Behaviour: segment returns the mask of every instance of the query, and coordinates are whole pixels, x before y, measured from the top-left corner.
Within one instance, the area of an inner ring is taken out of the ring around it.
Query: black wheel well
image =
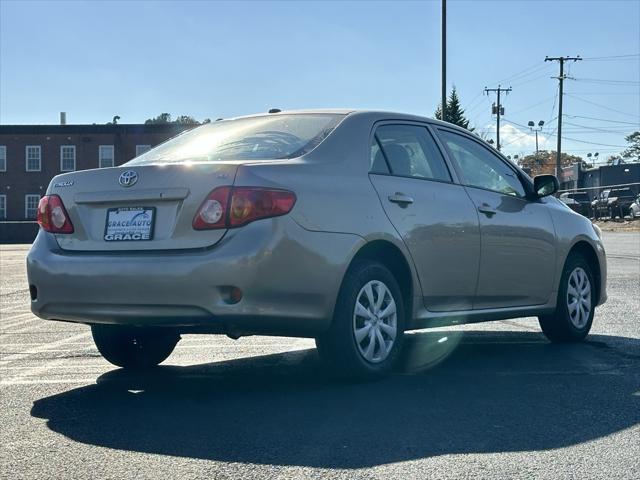
[[[593,247],[587,241],[578,241],[571,249],[567,257],[576,254],[582,256],[587,262],[591,268],[594,276],[596,293],[596,304],[600,299],[601,274],[599,261],[596,253]]]
[[[401,250],[390,242],[385,240],[375,240],[364,245],[356,254],[351,261],[351,266],[355,261],[362,260],[370,260],[379,262],[388,268],[394,276],[399,285],[403,299],[403,304],[405,308],[405,313],[408,324],[413,312],[413,305],[412,301],[413,291],[413,283],[411,270],[407,261]]]

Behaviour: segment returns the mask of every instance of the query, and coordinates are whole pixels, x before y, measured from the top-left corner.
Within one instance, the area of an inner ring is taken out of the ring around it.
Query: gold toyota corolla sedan
[[[41,229],[27,259],[32,311],[41,318],[88,324],[101,355],[117,366],[136,368],[155,366],[170,356],[182,333],[223,333],[235,338],[252,334],[314,337],[321,356],[354,375],[371,376],[388,372],[398,360],[405,330],[536,315],[544,333],[552,341],[578,341],[590,331],[596,306],[606,301],[606,259],[599,229],[552,196],[559,189],[556,178],[547,174],[532,179],[472,133],[449,124],[417,116],[385,112],[334,110],[282,112],[249,116],[206,124],[182,134],[119,167],[66,173],[53,179],[39,205],[38,218]]]

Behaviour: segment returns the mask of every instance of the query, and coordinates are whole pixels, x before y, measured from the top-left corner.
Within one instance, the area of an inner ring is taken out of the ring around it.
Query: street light
[[[528,124],[530,130],[535,132],[536,144],[536,160],[538,156],[538,132],[541,131],[543,126],[545,122],[541,120],[540,120],[537,127],[535,127],[535,123],[533,121],[529,121]]]

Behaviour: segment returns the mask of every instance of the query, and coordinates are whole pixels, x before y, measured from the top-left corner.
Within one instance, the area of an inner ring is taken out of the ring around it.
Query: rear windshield
[[[184,133],[133,159],[127,165],[135,165],[194,162],[216,162],[234,160],[249,160],[253,161],[295,158],[309,152],[331,133],[344,115],[334,114],[284,114],[236,119],[216,122],[204,125]]]

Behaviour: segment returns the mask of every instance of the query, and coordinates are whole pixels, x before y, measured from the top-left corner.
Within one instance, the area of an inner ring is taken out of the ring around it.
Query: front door
[[[479,277],[474,309],[479,309],[539,305],[546,303],[552,294],[556,253],[555,231],[550,214],[544,204],[537,200],[529,198],[515,168],[472,137],[440,128],[438,132],[443,141],[478,212],[481,231],[481,256]]]
[[[414,261],[421,285],[425,307],[432,311],[471,310],[477,282],[480,253],[480,238],[477,213],[463,186],[452,183],[452,178],[443,157],[434,140],[426,127],[418,124],[388,124],[378,126],[371,140],[371,179],[388,217],[403,239]]]

